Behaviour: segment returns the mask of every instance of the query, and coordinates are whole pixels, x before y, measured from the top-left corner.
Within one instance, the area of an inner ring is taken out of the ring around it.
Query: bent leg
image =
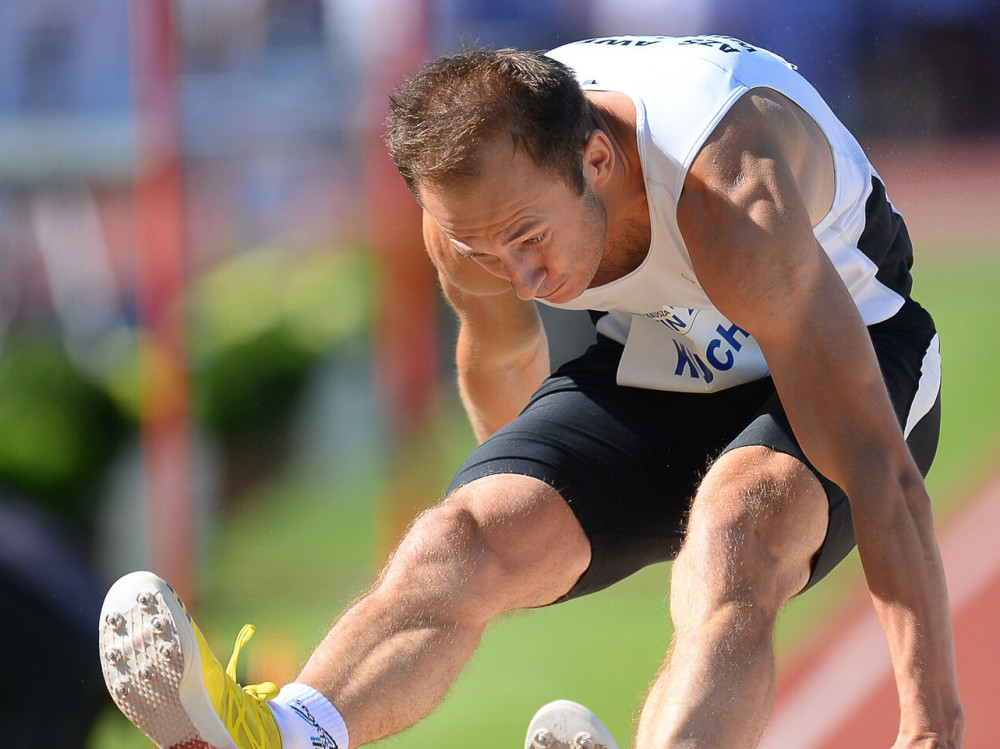
[[[674,640],[665,666],[654,683],[640,719],[636,745],[642,749],[669,747],[718,747],[728,749],[756,746],[765,726],[773,694],[774,672],[772,637],[777,614],[786,601],[800,591],[809,579],[811,560],[823,542],[828,516],[827,496],[813,472],[795,458],[763,447],[742,447],[725,454],[711,467],[693,502],[687,538],[675,562],[671,582],[671,613],[675,627]]]
[[[549,604],[567,592],[589,565],[590,549],[582,529],[563,498],[547,484],[531,477],[506,474],[481,478],[455,491],[448,499],[419,518],[398,547],[372,590],[339,619],[308,661],[297,680],[320,690],[343,715],[355,747],[403,730],[424,717],[437,704],[477,646],[489,620],[507,610]]]

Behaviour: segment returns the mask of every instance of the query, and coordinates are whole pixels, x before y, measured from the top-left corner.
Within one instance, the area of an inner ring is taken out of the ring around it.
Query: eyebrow
[[[470,257],[476,254],[470,246],[453,237],[448,237],[448,238],[454,249],[464,256]]]
[[[509,229],[502,233],[502,237],[505,242],[510,242],[519,237],[529,234],[535,234],[537,229],[541,223],[541,220],[537,218],[526,218],[517,222]]]
[[[539,226],[543,221],[536,217],[520,219],[508,229],[500,233],[501,240],[506,243],[510,243],[519,237],[536,234]],[[474,251],[472,247],[459,239],[449,235],[447,235],[450,242],[455,249],[462,255],[466,257],[473,257],[484,254]]]

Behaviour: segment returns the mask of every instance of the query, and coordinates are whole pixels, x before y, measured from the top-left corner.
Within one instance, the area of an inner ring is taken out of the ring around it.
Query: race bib
[[[715,311],[668,307],[658,311],[631,314],[624,351],[618,368],[617,379],[619,385],[683,392],[714,392],[759,379],[767,375],[769,370],[760,348],[750,334]]]

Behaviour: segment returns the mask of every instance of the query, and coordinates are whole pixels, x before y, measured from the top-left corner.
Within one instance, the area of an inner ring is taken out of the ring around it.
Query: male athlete
[[[936,448],[940,406],[938,341],[931,318],[910,296],[912,251],[904,225],[859,145],[791,65],[762,49],[726,37],[615,37],[568,44],[547,54],[473,51],[429,63],[395,93],[390,108],[389,148],[401,173],[423,208],[426,246],[460,322],[457,352],[460,391],[480,444],[458,472],[446,500],[417,519],[370,593],[342,616],[291,685],[241,688],[224,672],[166,584],[146,572],[124,577],[108,594],[100,633],[108,686],[122,710],[161,746],[278,747],[357,747],[409,727],[434,708],[474,650],[490,619],[507,610],[546,605],[602,589],[652,562],[673,559],[670,602],[676,636],[639,719],[635,747],[754,747],[764,732],[773,692],[772,628],[783,605],[827,574],[856,544],[890,648],[900,701],[899,747],[959,747],[963,730],[946,588],[923,478]],[[526,747],[615,746],[598,719],[580,706],[560,701],[542,710],[530,726]],[[597,340],[585,353],[550,376],[547,343],[534,303],[593,311]]]

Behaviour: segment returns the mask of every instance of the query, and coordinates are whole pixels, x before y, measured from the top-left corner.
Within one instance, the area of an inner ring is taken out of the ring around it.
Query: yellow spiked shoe
[[[149,572],[133,572],[119,579],[110,589],[104,601],[99,628],[100,649],[105,682],[118,708],[161,749],[282,749],[281,737],[267,702],[279,692],[273,683],[242,687],[235,681],[239,652],[253,636],[254,628],[247,624],[238,635],[229,664],[224,670],[176,593],[164,580]]]

